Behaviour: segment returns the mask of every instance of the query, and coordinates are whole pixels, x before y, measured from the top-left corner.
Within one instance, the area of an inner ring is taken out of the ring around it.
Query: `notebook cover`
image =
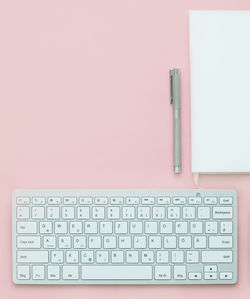
[[[191,124],[192,146],[192,171],[196,173],[243,173],[250,172],[250,11],[189,11],[190,52],[191,82]]]

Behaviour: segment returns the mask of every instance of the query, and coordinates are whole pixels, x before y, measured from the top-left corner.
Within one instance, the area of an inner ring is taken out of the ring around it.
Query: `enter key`
[[[232,248],[232,236],[210,236],[209,239],[209,248]]]

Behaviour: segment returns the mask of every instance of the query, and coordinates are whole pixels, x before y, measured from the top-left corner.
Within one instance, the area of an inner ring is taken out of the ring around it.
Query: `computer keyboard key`
[[[175,249],[177,246],[177,240],[176,236],[167,236],[162,240],[164,240],[163,245],[164,243],[163,247],[167,249]]]
[[[142,197],[141,200],[141,204],[146,205],[154,205],[155,202],[155,198],[153,197]]]
[[[107,264],[109,261],[109,253],[108,251],[100,250],[101,251],[97,251],[96,254],[96,263],[99,264]]]
[[[124,201],[123,197],[111,197],[110,200],[110,204],[113,205],[121,205],[125,202]]]
[[[73,221],[75,222],[70,222],[69,224],[69,228],[70,234],[82,234],[82,224],[83,226],[82,222],[78,221]]]
[[[115,236],[104,236],[103,239],[103,247],[106,249],[112,249],[116,248],[117,244],[117,237]]]
[[[62,202],[61,197],[48,197],[47,201],[49,205],[61,205]]]
[[[49,265],[47,269],[48,274],[47,272],[47,274],[48,280],[59,280],[60,278],[60,268],[59,266]]]
[[[155,279],[160,280],[170,280],[171,278],[171,266],[155,266]]]
[[[202,198],[200,197],[189,197],[188,202],[189,200],[189,204],[194,205],[200,205],[202,202]]]
[[[97,249],[101,248],[101,237],[99,236],[89,236],[88,239],[88,245],[90,249]]]
[[[220,197],[220,204],[225,205],[232,205],[233,201],[233,198],[231,197]]]
[[[175,233],[178,234],[186,234],[187,232],[188,223],[186,222],[181,222],[179,221],[175,223]]]
[[[32,200],[32,204],[35,205],[45,205],[46,203],[46,197],[33,197]]]
[[[78,263],[78,259],[79,259],[78,255],[78,251],[74,251],[70,250],[72,251],[66,251],[66,255],[65,260],[66,258],[66,263],[71,263],[73,264]]]
[[[184,251],[177,250],[173,250],[175,251],[172,251],[172,257],[171,259],[172,263],[183,263],[184,261]]]
[[[142,234],[143,228],[143,222],[139,221],[135,222],[130,222],[130,233],[133,234]]]
[[[17,251],[17,262],[22,263],[48,263],[48,251],[46,250],[30,250],[20,251],[21,250]]]
[[[16,200],[16,204],[19,205],[29,205],[30,203],[30,198],[28,197],[17,197]]]
[[[145,222],[145,233],[148,234],[156,234],[158,231],[158,223],[154,221],[150,222]]]
[[[165,208],[163,207],[153,207],[153,219],[164,219],[165,217]]]
[[[232,219],[233,215],[233,212],[232,207],[213,207],[213,218],[216,219]]]
[[[111,257],[112,263],[117,264],[117,263],[120,264],[124,263],[124,252],[122,251],[117,251],[115,250],[111,252]]]
[[[98,227],[98,223],[96,222],[84,222],[84,227],[85,225],[84,232],[87,234],[97,234]]]
[[[179,265],[181,266],[176,266],[172,267],[174,268],[174,279],[179,280],[185,280],[186,278],[186,266],[183,266]]]
[[[232,280],[233,278],[233,273],[231,272],[220,272],[220,279],[223,280]]]
[[[232,251],[221,251],[217,250],[215,251],[209,250],[205,250],[203,251],[202,252],[202,256],[201,261],[205,263],[232,263]]]
[[[162,248],[161,241],[162,243],[161,238],[161,236],[149,236],[148,239],[148,244],[150,245],[148,245],[150,249],[158,249]]]
[[[154,261],[154,252],[152,251],[142,251],[141,254],[141,262],[143,263],[147,263],[145,264],[149,263],[152,264]]]
[[[151,280],[152,278],[152,267],[150,266],[120,266],[116,265],[118,266],[82,266],[82,279],[85,280],[108,280],[106,279],[115,280]]]
[[[73,239],[73,247],[76,249],[81,249],[86,248],[87,244],[86,241],[86,237],[84,236],[74,236]]]
[[[134,242],[133,242],[135,250],[136,249],[145,249],[147,246],[147,240],[145,236],[135,236],[134,238]]]
[[[217,278],[217,273],[215,272],[216,273],[209,272],[211,273],[204,273],[204,279],[207,280],[216,280]]]
[[[36,234],[37,232],[37,222],[17,222],[17,233],[20,234]]]
[[[205,249],[207,246],[207,240],[206,236],[194,236],[194,245],[193,245],[195,249]]]
[[[104,222],[100,222],[100,233],[103,234],[112,234],[113,230],[113,222],[109,221],[102,221]]]
[[[17,218],[20,219],[29,219],[30,216],[29,207],[20,206],[18,207],[17,208]]]
[[[198,263],[199,261],[199,251],[195,250],[188,250],[190,251],[186,251],[186,262],[188,263],[195,264],[193,263]]]
[[[195,207],[183,207],[182,209],[183,219],[194,219],[195,217]]]
[[[173,230],[173,224],[172,222],[168,222],[162,221],[164,222],[160,222],[160,233],[163,234],[172,234]]]
[[[129,236],[120,236],[119,239],[118,243],[119,248],[126,249],[130,249],[132,246],[132,238]]]
[[[36,206],[34,207],[32,207],[32,212],[31,212],[33,220],[34,219],[44,219],[45,217],[45,211],[44,207]]]
[[[104,205],[108,204],[108,198],[106,197],[95,197],[94,203],[98,205]]]
[[[180,217],[180,207],[168,207],[168,219],[179,219]]]
[[[169,197],[158,197],[157,202],[159,205],[170,205],[171,201],[171,198]]]
[[[212,222],[206,222],[205,225],[205,230],[206,234],[217,234],[218,228],[218,223],[214,221]]]
[[[68,230],[68,223],[65,221],[61,222],[57,221],[55,222],[54,223],[54,230],[56,234],[67,234]]]
[[[51,260],[50,258],[51,263],[63,263],[64,261],[64,251],[60,250],[55,250],[50,252],[51,254],[51,258],[50,256]]]
[[[47,207],[47,219],[59,219],[60,217],[60,208],[58,207],[53,206],[51,207]]]
[[[32,267],[32,271],[33,279],[36,280],[41,280],[45,279],[45,269],[44,269],[45,267],[44,266],[36,265]]]
[[[190,230],[191,234],[202,234],[203,230],[203,225],[201,221],[193,221],[195,222],[190,222]]]
[[[149,219],[150,217],[150,207],[138,207],[138,219]]]
[[[190,236],[179,236],[179,248],[182,249],[188,249],[192,247],[192,243],[191,238]]]
[[[210,217],[210,207],[198,207],[198,219],[209,219]]]
[[[210,236],[209,239],[209,248],[232,248],[233,244],[232,236]]]
[[[228,221],[226,222],[221,222],[220,225],[220,233],[223,234],[232,234],[233,230],[233,223]]]
[[[217,198],[218,197],[204,197],[204,204],[207,205],[216,205],[218,201]]]
[[[185,205],[186,203],[186,197],[173,197],[173,200],[172,201],[174,205]]]
[[[17,248],[21,248],[28,249],[36,248],[37,249],[41,247],[41,237],[39,236],[18,236],[17,239]]]
[[[50,248],[50,249],[52,248],[56,248],[56,237],[54,236],[47,236],[49,235],[43,237],[43,247],[47,249]]]
[[[89,219],[90,217],[90,208],[88,207],[83,206],[85,207],[77,207],[77,218],[80,219]]]
[[[110,219],[119,219],[120,217],[120,207],[111,206],[113,207],[108,207],[107,210],[107,218]]]
[[[169,252],[166,250],[162,251],[157,251],[157,261],[155,261],[159,264],[167,264],[169,261]]]
[[[22,280],[26,280],[30,279],[30,273],[29,266],[18,266],[17,269],[17,279]]]
[[[77,203],[77,198],[75,197],[64,197],[63,200],[63,204],[68,205],[76,205]]]
[[[190,280],[201,280],[202,278],[202,273],[200,272],[189,272],[189,275],[188,276]]]
[[[217,265],[205,265],[204,268],[204,272],[217,272],[218,268]]]
[[[130,250],[131,251],[127,251],[126,254],[126,259],[127,263],[131,263],[130,264],[132,263],[137,264],[139,261],[139,255],[138,251],[134,251]]]
[[[129,205],[138,205],[140,202],[140,198],[138,197],[127,197],[126,200],[126,204]]]
[[[85,250],[80,253],[82,254],[81,257],[82,263],[86,264],[90,264],[94,262],[94,253],[93,251]]]
[[[93,201],[92,197],[80,197],[79,200],[79,204],[82,205],[92,205]]]
[[[71,236],[59,236],[58,239],[58,248],[61,249],[67,249],[71,248]]]
[[[122,212],[122,218],[125,219],[134,219],[135,217],[135,208],[133,207],[123,207]]]
[[[65,219],[74,219],[75,215],[75,208],[70,206],[64,206],[66,207],[62,207],[62,218]]]

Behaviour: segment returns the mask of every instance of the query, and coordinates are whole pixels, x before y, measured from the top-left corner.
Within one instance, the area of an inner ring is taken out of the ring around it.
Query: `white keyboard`
[[[13,240],[13,282],[19,284],[232,284],[237,282],[237,193],[232,190],[89,190],[15,190],[13,194],[13,210],[12,214],[13,228],[12,234]]]

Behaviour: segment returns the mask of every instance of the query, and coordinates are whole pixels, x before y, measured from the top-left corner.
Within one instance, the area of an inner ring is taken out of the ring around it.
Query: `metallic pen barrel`
[[[174,139],[174,172],[176,173],[180,173],[181,171],[181,135],[180,108],[180,73],[179,69],[172,69],[174,70],[170,70],[170,78],[171,100],[171,104],[173,104],[173,119]]]

